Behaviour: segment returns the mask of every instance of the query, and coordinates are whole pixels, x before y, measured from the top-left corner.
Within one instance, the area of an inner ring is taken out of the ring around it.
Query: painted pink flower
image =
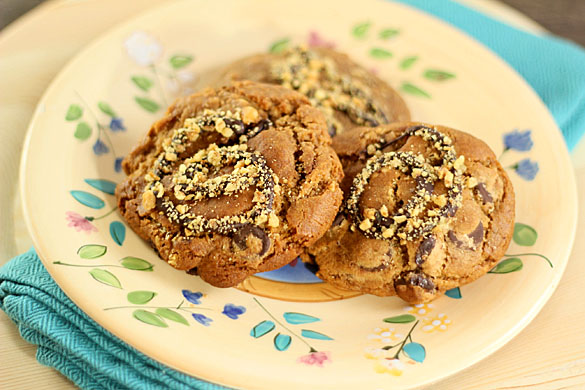
[[[322,367],[325,362],[331,362],[330,352],[317,351],[313,351],[307,355],[302,356],[298,358],[297,362],[302,363],[309,365],[316,365]]]
[[[307,42],[310,47],[322,47],[332,49],[336,46],[334,42],[325,40],[317,31],[310,31],[309,34],[308,40]]]
[[[92,225],[90,221],[81,215],[75,212],[71,211],[66,211],[66,218],[68,222],[69,222],[67,226],[75,228],[77,232],[84,231],[88,234],[92,232],[96,232],[99,230],[94,226]]]

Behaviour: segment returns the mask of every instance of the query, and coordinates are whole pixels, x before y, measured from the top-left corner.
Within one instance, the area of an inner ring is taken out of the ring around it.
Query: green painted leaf
[[[300,313],[292,312],[287,312],[283,314],[283,316],[288,323],[293,324],[302,324],[315,322],[320,321],[320,319],[316,317]]]
[[[402,70],[406,70],[412,67],[417,60],[418,62],[419,57],[417,56],[409,56],[411,57],[407,57],[400,62],[400,65],[399,65]]]
[[[400,315],[386,318],[382,321],[389,323],[410,323],[415,321],[416,320],[415,316],[414,316],[410,314],[402,314],[404,315]]]
[[[369,22],[365,22],[355,25],[352,30],[352,35],[357,38],[364,38],[368,32],[371,26],[371,22],[367,21]]]
[[[395,29],[387,28],[389,29],[384,29],[379,32],[379,38],[382,39],[389,39],[399,34],[399,30]]]
[[[403,92],[416,96],[428,98],[431,98],[431,95],[427,93],[427,92],[416,86],[410,83],[406,82],[402,84],[401,89]]]
[[[326,340],[332,340],[334,339],[322,333],[317,332],[312,330],[302,329],[300,334],[304,337],[313,339]]]
[[[128,293],[127,295],[127,299],[130,303],[140,305],[145,304],[151,301],[157,294],[156,292],[150,291],[140,290],[136,290],[138,291],[133,291]]]
[[[411,342],[404,345],[403,350],[409,357],[417,362],[422,363],[425,359],[426,355],[426,351],[423,345],[420,344],[415,342]]]
[[[115,191],[116,185],[117,184],[112,181],[103,179],[85,179],[84,181],[91,186],[101,191],[111,195],[114,195]]]
[[[103,256],[107,251],[107,247],[103,245],[93,244],[82,245],[78,250],[77,253],[81,258],[86,259],[95,259]]]
[[[142,76],[135,76],[131,77],[132,82],[139,88],[144,91],[147,92],[154,84],[152,80],[146,77]]]
[[[79,105],[75,104],[71,104],[68,109],[65,118],[68,121],[73,121],[78,119],[81,118],[82,114],[83,114],[83,110]]]
[[[169,60],[169,61],[171,65],[174,69],[179,69],[186,66],[187,65],[193,61],[193,56],[189,55],[173,55]]]
[[[148,98],[141,97],[135,96],[135,101],[144,109],[149,112],[153,113],[159,110],[160,106],[159,104],[152,100]]]
[[[78,202],[88,207],[95,209],[100,209],[105,206],[105,202],[96,196],[90,193],[83,191],[73,190],[69,192]]]
[[[189,324],[187,320],[179,313],[173,310],[166,308],[158,308],[154,311],[162,317],[172,321],[180,323],[184,325],[189,326]]]
[[[168,325],[159,315],[142,309],[138,309],[133,312],[133,317],[140,321],[153,326],[162,327],[166,328]]]
[[[274,345],[276,349],[280,351],[284,351],[288,349],[292,341],[291,337],[288,335],[286,335],[279,333],[275,336],[274,341]]]
[[[86,122],[82,121],[77,124],[76,129],[74,133],[74,137],[82,141],[86,140],[87,139],[91,136],[92,130],[91,126]]]
[[[456,76],[452,73],[450,73],[445,71],[429,69],[424,72],[423,76],[426,78],[430,80],[439,81],[443,81],[454,78]]]
[[[136,257],[127,256],[120,260],[122,266],[126,268],[131,270],[148,271],[153,271],[153,265],[147,261]]]
[[[385,49],[381,48],[372,48],[369,53],[370,55],[371,56],[377,59],[387,59],[392,57],[393,56],[391,52]]]
[[[89,272],[94,279],[104,284],[117,288],[122,289],[121,284],[117,277],[110,272],[106,270],[96,268],[89,271]]]
[[[488,272],[490,273],[499,274],[503,274],[520,271],[523,267],[523,262],[518,258],[510,258],[503,260],[496,265],[493,269]]]
[[[275,326],[274,322],[268,320],[264,320],[255,326],[251,329],[250,335],[255,338],[258,338],[272,331],[275,327]]]
[[[282,52],[288,48],[290,42],[290,38],[283,38],[272,43],[269,48],[269,52],[272,53],[278,53]]]
[[[116,115],[114,111],[109,104],[103,101],[99,101],[101,102],[98,102],[98,108],[105,114],[111,117],[116,117]]]
[[[457,287],[446,291],[445,294],[447,296],[454,299],[461,299],[462,297],[462,295],[459,287]]]
[[[538,236],[536,230],[530,226],[520,223],[516,223],[514,227],[513,240],[516,244],[523,246],[530,246],[534,245],[536,241]]]
[[[122,223],[118,221],[114,221],[110,223],[109,231],[110,229],[110,234],[115,243],[122,247],[122,245],[125,239],[125,235],[126,229],[123,223]]]

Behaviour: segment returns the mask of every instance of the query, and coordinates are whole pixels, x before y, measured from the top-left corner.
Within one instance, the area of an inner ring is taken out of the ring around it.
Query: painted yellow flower
[[[430,303],[429,304],[425,303],[423,304],[418,304],[407,307],[410,309],[408,313],[420,316],[425,316],[429,314],[432,310],[434,307],[434,305]]]
[[[383,359],[387,357],[388,353],[388,351],[381,348],[370,347],[366,347],[364,351],[365,351],[364,356],[368,359],[376,360],[379,359]]]
[[[368,335],[368,339],[371,340],[380,342],[386,344],[396,341],[401,340],[404,336],[403,334],[397,333],[394,327],[384,328],[376,327],[373,334]]]
[[[396,376],[401,376],[406,368],[406,364],[400,360],[392,358],[393,359],[378,359],[374,366],[374,370],[378,373],[387,373]]]
[[[423,323],[422,330],[427,333],[430,333],[436,331],[446,331],[451,323],[452,323],[450,319],[448,319],[447,314],[441,313],[436,316],[428,319],[423,319]]]

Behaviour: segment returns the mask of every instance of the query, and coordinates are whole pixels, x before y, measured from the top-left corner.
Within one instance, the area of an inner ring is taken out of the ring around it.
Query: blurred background
[[[512,7],[529,17],[554,34],[558,35],[571,40],[585,47],[585,0],[485,0],[488,1],[501,2]],[[44,2],[44,0],[0,0],[0,29],[2,29],[11,22],[34,7]]]

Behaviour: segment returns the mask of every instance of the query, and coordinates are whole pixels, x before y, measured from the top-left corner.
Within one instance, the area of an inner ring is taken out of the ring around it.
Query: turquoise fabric
[[[0,268],[0,307],[17,325],[21,335],[28,342],[38,345],[36,360],[45,365],[54,367],[83,389],[101,390],[171,389],[175,390],[191,389],[212,390],[225,388],[186,375],[171,369],[149,358],[123,342],[100,326],[79,309],[62,291],[52,279],[33,249],[26,253],[16,257]]]
[[[484,44],[508,63],[527,81],[541,98],[552,114],[562,132],[568,148],[572,150],[585,132],[585,51],[578,45],[551,35],[541,36],[522,31],[477,12],[450,0],[395,0],[399,2],[412,6],[440,18],[465,32]]]
[[[24,340],[38,345],[37,358],[42,364],[54,367],[83,389],[216,389],[224,388],[185,375],[161,365],[125,344],[93,321],[71,302],[53,281],[33,250],[13,259],[0,269],[0,306],[16,323]],[[463,30],[485,44],[517,70],[537,92],[548,107],[559,125],[569,148],[573,148],[585,131],[585,52],[574,44],[551,36],[536,36],[516,29],[448,0],[398,0],[435,15]]]

